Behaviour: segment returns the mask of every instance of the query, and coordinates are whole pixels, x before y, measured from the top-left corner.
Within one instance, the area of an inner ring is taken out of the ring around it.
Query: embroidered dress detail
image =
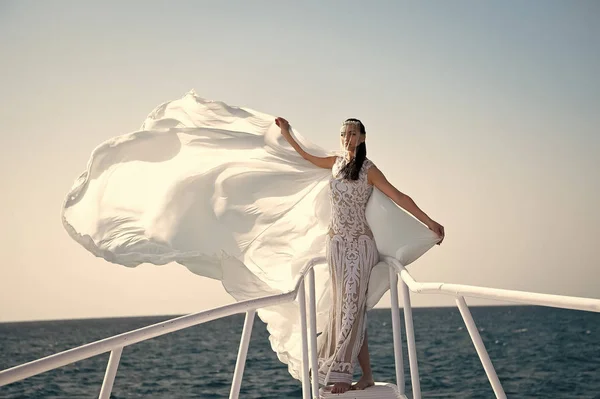
[[[368,183],[367,170],[374,165],[368,158],[364,161],[357,180],[344,179],[340,172],[347,160],[339,156],[334,165],[330,182],[331,221],[326,242],[326,253],[331,279],[332,303],[328,325],[324,332],[319,337],[319,380],[321,384],[340,382],[351,383],[354,365],[364,338],[366,326],[366,305],[367,291],[371,270],[379,261],[378,250],[365,215],[366,206],[374,188]]]

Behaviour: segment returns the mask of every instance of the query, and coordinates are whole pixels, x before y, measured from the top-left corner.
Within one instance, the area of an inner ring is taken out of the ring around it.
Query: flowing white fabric
[[[81,174],[66,197],[62,211],[63,225],[71,237],[95,255],[130,268],[146,262],[158,265],[174,262],[182,264],[194,273],[222,281],[224,287],[237,301],[290,291],[295,277],[310,259],[325,255],[325,238],[330,217],[329,190],[330,170],[313,166],[294,151],[281,135],[273,116],[252,110],[203,99],[192,91],[180,99],[162,104],[150,113],[139,131],[109,139],[94,150],[85,171]],[[367,206],[366,215],[381,255],[393,256],[406,266],[431,248],[438,240],[436,235],[375,189]],[[267,324],[272,347],[294,378],[300,379],[302,359],[298,301],[258,310],[259,317]],[[320,332],[326,323],[330,301],[328,267],[323,263],[315,266],[317,289],[317,327]],[[372,271],[368,289],[367,308],[372,308],[389,288],[387,265],[379,263]],[[331,156],[293,131],[296,138],[307,151],[318,156]]]

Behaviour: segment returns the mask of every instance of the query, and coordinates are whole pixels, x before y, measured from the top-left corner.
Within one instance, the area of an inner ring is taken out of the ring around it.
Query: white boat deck
[[[343,394],[336,394],[325,391],[322,387],[320,390],[320,399],[330,399],[334,398],[339,399],[408,399],[408,397],[399,393],[398,387],[394,384],[377,382],[376,381],[375,385],[364,390],[354,390],[348,391]]]

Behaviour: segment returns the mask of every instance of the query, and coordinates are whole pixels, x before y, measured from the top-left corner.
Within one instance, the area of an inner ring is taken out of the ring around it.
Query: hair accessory
[[[361,123],[360,121],[356,120],[346,120],[348,121],[344,121],[340,129],[340,132],[343,132],[346,126],[349,125],[354,125],[360,127]]]

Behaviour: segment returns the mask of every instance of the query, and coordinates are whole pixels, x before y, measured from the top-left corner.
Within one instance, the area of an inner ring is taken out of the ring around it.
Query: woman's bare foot
[[[358,382],[351,387],[352,390],[363,390],[371,386],[374,386],[374,381],[372,376],[362,376]]]
[[[334,384],[331,390],[332,393],[337,393],[339,394],[347,392],[349,389],[350,391],[351,385],[348,383],[338,382]]]

